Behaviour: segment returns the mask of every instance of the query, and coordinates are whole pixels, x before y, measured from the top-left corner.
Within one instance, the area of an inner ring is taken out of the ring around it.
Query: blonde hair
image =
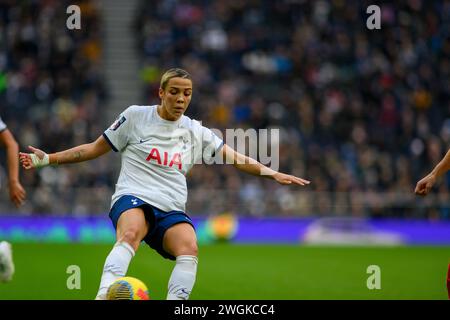
[[[191,76],[186,70],[178,68],[171,68],[164,73],[161,78],[160,86],[164,91],[170,79],[177,77],[178,77],[191,80]]]

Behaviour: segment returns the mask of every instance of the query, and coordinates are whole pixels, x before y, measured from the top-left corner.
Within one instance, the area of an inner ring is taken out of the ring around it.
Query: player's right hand
[[[43,151],[39,149],[29,146],[28,148],[34,153],[27,153],[19,152],[19,159],[23,167],[24,168],[28,170],[28,169],[37,168],[41,167],[46,166],[49,164],[49,155]]]
[[[436,182],[436,178],[434,175],[430,174],[429,174],[418,182],[415,189],[415,193],[418,195],[424,196],[427,195],[435,183]]]

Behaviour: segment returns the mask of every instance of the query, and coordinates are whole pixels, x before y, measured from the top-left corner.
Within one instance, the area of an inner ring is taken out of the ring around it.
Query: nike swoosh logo
[[[153,138],[150,138],[146,140],[140,139],[140,143],[143,143],[151,140]]]

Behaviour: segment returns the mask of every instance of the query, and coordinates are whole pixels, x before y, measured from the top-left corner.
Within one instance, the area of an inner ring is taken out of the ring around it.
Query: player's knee
[[[139,232],[139,230],[134,228],[130,228],[123,232],[119,239],[119,241],[124,241],[131,245],[135,251],[137,250],[142,239],[140,239]]]
[[[187,242],[183,242],[179,247],[176,253],[176,256],[183,255],[199,256],[198,255],[198,247],[196,242],[194,241],[189,241]]]

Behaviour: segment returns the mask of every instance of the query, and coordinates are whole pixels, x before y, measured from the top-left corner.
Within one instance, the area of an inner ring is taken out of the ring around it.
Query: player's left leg
[[[188,223],[178,223],[169,228],[165,233],[163,239],[163,249],[170,254],[176,257],[176,264],[169,279],[167,300],[187,300],[191,292],[195,282],[197,269],[198,259],[197,260],[198,253],[197,238],[193,227]]]
[[[5,241],[1,241],[3,242],[0,242],[0,281],[3,282],[7,282],[12,280],[12,277],[14,273],[14,265],[12,255],[12,251],[11,244]]]

